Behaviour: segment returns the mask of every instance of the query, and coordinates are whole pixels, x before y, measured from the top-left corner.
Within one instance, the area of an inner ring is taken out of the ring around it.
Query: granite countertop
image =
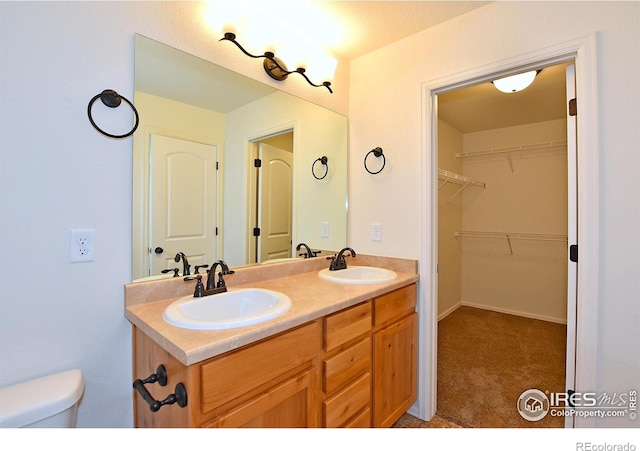
[[[270,336],[287,330],[418,281],[417,262],[409,260],[367,256],[359,256],[349,263],[354,266],[380,266],[395,270],[399,276],[394,280],[384,284],[356,285],[339,284],[319,279],[317,271],[328,265],[323,259],[309,259],[317,261],[294,262],[238,269],[234,275],[225,277],[229,288],[263,288],[285,293],[291,300],[292,308],[282,316],[257,325],[221,330],[191,330],[169,325],[162,317],[164,309],[175,300],[192,293],[194,283],[186,283],[180,279],[125,285],[125,317],[184,365],[191,365]]]

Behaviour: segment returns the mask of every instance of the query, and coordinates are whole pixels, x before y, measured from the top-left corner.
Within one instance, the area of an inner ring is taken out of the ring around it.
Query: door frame
[[[422,236],[420,253],[419,320],[418,400],[409,412],[427,421],[436,413],[437,397],[437,237],[438,202],[437,177],[438,120],[437,95],[443,92],[502,77],[518,71],[574,60],[576,69],[578,163],[576,170],[578,182],[578,205],[577,222],[580,265],[577,274],[577,287],[575,392],[594,391],[596,387],[598,327],[599,219],[598,122],[596,73],[596,44],[595,33],[580,38],[511,58],[491,63],[479,68],[422,83],[422,195],[421,208]],[[576,418],[575,427],[595,427],[595,418]]]

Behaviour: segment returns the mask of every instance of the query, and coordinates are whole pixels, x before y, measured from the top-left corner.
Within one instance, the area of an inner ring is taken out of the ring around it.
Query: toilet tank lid
[[[50,375],[9,386],[0,389],[0,427],[9,428],[21,427],[62,412],[78,402],[84,390],[84,381],[80,370],[75,369]]]

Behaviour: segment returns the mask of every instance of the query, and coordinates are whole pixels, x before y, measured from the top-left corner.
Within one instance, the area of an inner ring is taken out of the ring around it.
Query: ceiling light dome
[[[522,90],[528,87],[534,80],[536,76],[540,71],[533,70],[531,71],[495,80],[492,82],[496,88],[502,92],[509,93],[517,92]]]

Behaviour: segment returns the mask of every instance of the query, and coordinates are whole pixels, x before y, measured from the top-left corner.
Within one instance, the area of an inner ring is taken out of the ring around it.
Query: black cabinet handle
[[[174,394],[171,394],[161,401],[155,400],[144,385],[148,383],[153,383],[158,382],[160,386],[165,386],[167,382],[167,377],[165,369],[163,365],[160,365],[157,369],[156,373],[151,375],[144,380],[138,379],[133,382],[133,387],[139,392],[142,397],[149,405],[152,412],[157,412],[162,406],[176,403],[181,407],[185,407],[187,404],[187,393],[186,389],[182,383],[177,383]]]

